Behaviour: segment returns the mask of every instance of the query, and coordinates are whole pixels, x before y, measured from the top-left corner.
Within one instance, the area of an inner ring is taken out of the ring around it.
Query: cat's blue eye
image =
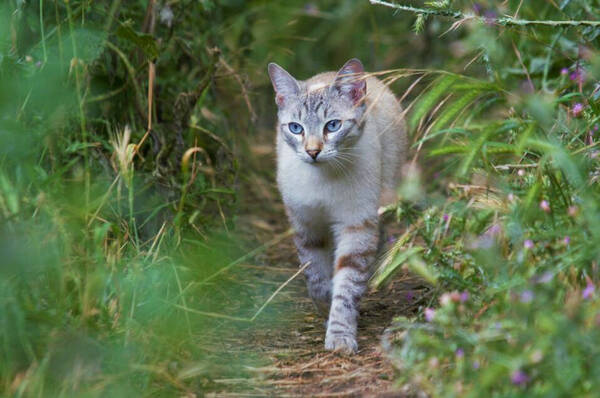
[[[293,122],[288,123],[288,125],[290,132],[292,132],[294,134],[300,134],[303,132],[303,128],[299,123]]]
[[[342,124],[341,120],[336,119],[328,121],[325,127],[328,132],[335,132],[339,130]]]

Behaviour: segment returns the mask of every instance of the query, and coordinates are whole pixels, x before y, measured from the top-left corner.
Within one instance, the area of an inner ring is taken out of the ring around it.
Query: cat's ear
[[[277,64],[273,63],[269,63],[268,68],[268,72],[276,94],[276,102],[278,106],[282,106],[287,98],[291,96],[296,96],[299,94],[300,90],[298,83],[290,74]]]
[[[366,80],[364,74],[364,68],[360,60],[353,58],[346,62],[342,68],[338,72],[335,79],[333,87],[339,90],[342,94],[350,97],[354,104],[358,104],[363,99],[366,94]]]

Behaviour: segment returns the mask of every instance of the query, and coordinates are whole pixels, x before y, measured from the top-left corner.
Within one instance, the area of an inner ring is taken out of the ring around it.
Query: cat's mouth
[[[335,158],[336,154],[332,152],[328,151],[310,154],[307,150],[306,152],[299,152],[298,154],[301,160],[309,164],[318,165],[328,163],[333,159],[331,158]]]
[[[325,154],[320,154],[314,157],[310,156],[302,156],[302,160],[303,160],[307,163],[315,165],[326,163],[330,160],[330,156],[329,156]]]
[[[314,159],[310,157],[302,157],[302,160],[307,163],[309,164],[313,164],[322,163],[324,162],[320,159]]]

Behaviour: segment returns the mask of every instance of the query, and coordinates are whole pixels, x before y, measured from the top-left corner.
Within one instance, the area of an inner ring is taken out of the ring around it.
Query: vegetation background
[[[162,0],[134,1],[6,0],[0,6],[0,383],[5,396],[191,396],[224,390],[219,380],[248,379],[252,369],[269,363],[265,353],[244,341],[258,325],[273,330],[289,328],[294,308],[293,296],[270,302],[285,280],[268,272],[278,259],[260,254],[268,247],[290,250],[279,245],[289,234],[274,192],[273,131],[275,108],[265,65],[274,60],[300,79],[338,67],[351,57],[359,57],[370,71],[378,71],[403,101],[411,131],[411,162],[400,190],[402,201],[388,209],[390,222],[399,229],[372,282],[379,291],[408,272],[429,286],[426,300],[415,299],[412,312],[399,312],[382,339],[382,350],[396,369],[394,386],[404,393],[437,396],[595,396],[600,389],[600,303],[598,296],[600,245],[599,169],[600,83],[599,25],[600,5],[597,0],[405,1],[403,9],[370,1]],[[249,261],[265,267],[236,267]]]

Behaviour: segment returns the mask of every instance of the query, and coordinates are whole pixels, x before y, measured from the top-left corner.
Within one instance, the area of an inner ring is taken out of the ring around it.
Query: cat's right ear
[[[276,104],[281,107],[289,97],[298,95],[300,90],[298,83],[290,74],[277,64],[273,63],[269,63],[268,68],[268,72],[276,94]]]

